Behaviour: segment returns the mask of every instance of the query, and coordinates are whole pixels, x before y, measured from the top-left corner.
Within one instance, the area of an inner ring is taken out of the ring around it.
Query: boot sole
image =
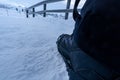
[[[67,52],[67,50],[60,45],[58,46],[58,50],[62,57],[65,63],[67,68],[71,68],[71,69],[74,69],[72,68],[71,61],[70,61],[70,58],[66,57],[66,55],[65,54],[69,53],[69,52]],[[62,49],[60,50],[60,49]],[[64,53],[66,53],[64,54]]]

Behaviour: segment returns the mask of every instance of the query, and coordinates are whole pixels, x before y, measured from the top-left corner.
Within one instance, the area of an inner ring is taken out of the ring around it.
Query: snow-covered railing
[[[34,15],[32,16],[35,17],[35,14],[43,14],[44,17],[46,17],[46,12],[50,12],[59,13],[65,13],[65,19],[68,19],[68,16],[70,12],[73,12],[73,9],[70,9],[70,6],[71,0],[67,0],[67,4],[66,9],[62,9],[52,10],[46,10],[47,5],[48,3],[52,3],[57,2],[64,1],[66,0],[47,0],[40,2],[27,8],[26,11],[26,17],[28,18],[30,14]],[[39,6],[40,6],[43,5],[43,10],[41,11],[35,11],[35,8]],[[80,10],[79,8],[78,10]],[[32,11],[31,12],[31,10],[32,10]]]

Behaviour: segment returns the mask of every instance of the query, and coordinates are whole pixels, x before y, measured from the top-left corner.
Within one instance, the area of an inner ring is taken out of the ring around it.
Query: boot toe
[[[57,39],[56,45],[57,44],[58,45],[63,42],[64,42],[64,41],[66,37],[70,37],[71,36],[67,34],[64,34],[60,35]]]

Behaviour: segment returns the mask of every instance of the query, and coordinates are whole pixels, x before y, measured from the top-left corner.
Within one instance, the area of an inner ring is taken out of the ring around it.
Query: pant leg
[[[69,69],[68,71],[70,78],[70,80],[112,80],[112,75],[113,73],[109,68],[98,62],[89,56],[84,52],[81,50],[77,50],[79,51],[75,51],[70,54],[71,63],[73,68],[73,70]]]

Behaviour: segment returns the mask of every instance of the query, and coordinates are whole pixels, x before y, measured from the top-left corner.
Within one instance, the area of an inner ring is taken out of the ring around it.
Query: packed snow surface
[[[0,80],[67,80],[69,79],[68,76],[64,62],[60,54],[58,53],[56,45],[56,41],[58,36],[63,33],[67,33],[71,34],[73,29],[74,23],[74,22],[71,17],[69,20],[66,20],[59,18],[48,17],[44,18],[42,16],[38,16],[35,18],[29,17],[31,18],[26,18],[24,14],[25,13],[21,14],[14,11],[11,11],[1,10],[0,15]]]

